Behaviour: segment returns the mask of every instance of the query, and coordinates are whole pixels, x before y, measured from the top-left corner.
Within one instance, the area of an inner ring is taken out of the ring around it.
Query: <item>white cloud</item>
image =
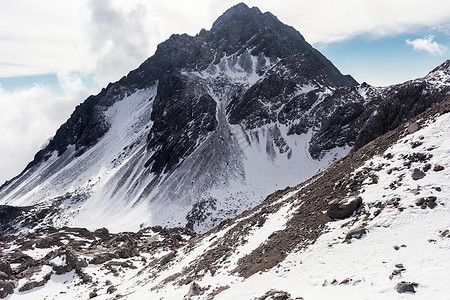
[[[38,1],[26,0],[14,0],[3,3],[0,12],[2,23],[0,30],[0,77],[73,71],[92,72],[105,82],[118,79],[154,53],[157,45],[174,33],[196,34],[203,28],[209,29],[215,19],[228,8],[242,0],[168,0],[164,1],[130,0],[125,1],[115,0],[42,0]],[[448,0],[434,0],[432,5],[422,0],[381,0],[373,1],[345,0],[341,1],[331,0],[312,1],[308,0],[286,0],[282,2],[267,0],[246,0],[248,6],[257,6],[263,11],[270,11],[282,21],[298,29],[310,43],[328,43],[348,39],[358,35],[364,35],[373,37],[398,34],[422,26],[432,27],[448,25],[450,18],[450,10],[441,8],[448,6]]]
[[[414,49],[418,51],[425,51],[433,55],[442,55],[446,52],[446,47],[437,43],[436,41],[433,41],[434,37],[433,35],[429,35],[421,39],[417,39],[410,41],[412,40],[407,39],[406,42],[409,45],[413,46]]]
[[[65,89],[65,94],[70,96],[61,97],[55,95],[50,88],[43,86],[36,86],[29,88],[10,92],[5,90],[0,86],[0,135],[0,186],[5,181],[17,175],[23,170],[27,163],[33,159],[35,153],[43,147],[45,142],[54,135],[59,126],[65,122],[73,111],[74,107],[93,91],[85,88],[82,84],[81,80],[74,74],[62,74],[58,78]]]

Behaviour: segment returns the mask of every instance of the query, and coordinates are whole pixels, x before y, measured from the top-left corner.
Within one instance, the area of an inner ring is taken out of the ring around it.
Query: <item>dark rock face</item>
[[[440,74],[450,74],[450,60],[447,61],[430,72],[426,77],[394,86],[388,87],[384,94],[384,98],[374,114],[372,114],[360,132],[355,142],[355,149],[358,149],[379,136],[395,128],[421,113],[431,106],[444,100],[450,92],[449,82],[442,82],[442,85],[433,86],[433,83],[440,80]],[[417,130],[418,126],[413,125],[407,130],[411,133]]]
[[[148,138],[148,150],[157,149],[151,158],[147,161],[146,166],[151,165],[152,172],[161,173],[164,169],[170,170],[177,165],[181,158],[190,154],[193,150],[198,141],[202,141],[207,136],[208,132],[214,131],[217,125],[216,114],[216,103],[209,94],[204,91],[197,91],[194,85],[189,83],[179,74],[168,74],[168,78],[165,77],[159,82],[158,93],[154,101],[154,108],[152,113],[152,117],[154,124],[150,131]]]

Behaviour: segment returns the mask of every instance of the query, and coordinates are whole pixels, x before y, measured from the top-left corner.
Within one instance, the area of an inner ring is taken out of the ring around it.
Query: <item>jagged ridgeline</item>
[[[444,64],[423,78],[395,86],[379,88],[357,83],[350,75],[342,75],[334,65],[307,42],[297,30],[282,23],[269,12],[263,13],[257,8],[239,4],[227,11],[215,21],[210,30],[203,30],[195,36],[174,35],[159,45],[154,55],[119,81],[110,84],[97,95],[91,96],[77,107],[67,122],[60,127],[46,148],[40,151],[22,173],[0,187],[0,204],[23,207],[12,209],[19,217],[7,224],[9,232],[23,228],[71,225],[94,229],[105,226],[114,231],[135,230],[147,225],[182,226],[201,232],[262,202],[268,194],[306,180],[352,149],[363,145],[441,100],[449,91],[449,62]]]

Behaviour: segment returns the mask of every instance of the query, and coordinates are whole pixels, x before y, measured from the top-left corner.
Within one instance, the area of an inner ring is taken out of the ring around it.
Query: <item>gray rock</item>
[[[48,281],[44,279],[44,280],[38,282],[36,281],[32,281],[25,283],[21,288],[20,286],[19,292],[24,292],[35,288],[38,287],[44,286],[47,282]]]
[[[419,130],[419,126],[417,122],[412,122],[414,123],[409,124],[407,128],[408,133],[411,134]]]
[[[5,262],[1,261],[3,262],[0,262],[0,271],[7,275],[7,276],[11,276],[12,272],[12,271],[11,267],[9,263]]]
[[[360,228],[353,229],[348,232],[345,239],[350,240],[353,238],[361,239],[362,235],[366,233],[368,231],[364,228],[360,227]]]
[[[89,295],[90,300],[92,298],[98,297],[97,296],[99,295],[95,292],[90,292]]]
[[[8,296],[9,294],[13,294],[14,292],[15,285],[13,282],[9,281],[0,281],[0,298],[2,298],[2,299]]]
[[[109,286],[107,290],[107,293],[110,294],[115,293],[113,292],[117,291],[117,288],[113,286]]]
[[[417,168],[416,167],[413,171],[412,175],[411,175],[413,180],[419,180],[426,176],[426,174],[422,171]]]
[[[362,202],[362,198],[361,197],[357,197],[357,198],[341,200],[337,199],[333,200],[329,202],[329,206],[327,212],[328,216],[333,219],[344,219],[351,216],[356,209],[360,206]]]
[[[291,295],[287,292],[274,289],[271,289],[271,290],[267,292],[262,296],[255,299],[256,300],[290,300],[292,299]],[[301,298],[295,298],[298,299],[303,299]]]
[[[395,288],[398,293],[414,293],[416,292],[414,288],[418,286],[418,284],[413,282],[407,282],[403,281],[399,283],[398,283]]]
[[[444,167],[440,165],[435,165],[433,169],[434,171],[438,172],[444,170]]]
[[[66,256],[66,265],[64,266],[53,266],[53,270],[59,275],[64,274],[71,271],[72,270],[81,270],[82,267],[86,267],[88,264],[84,258],[79,259],[74,252],[70,250],[66,250],[65,254]]]
[[[190,287],[188,294],[183,298],[188,299],[190,299],[195,296],[199,296],[199,295],[203,294],[205,289],[199,286],[197,283],[193,282]]]

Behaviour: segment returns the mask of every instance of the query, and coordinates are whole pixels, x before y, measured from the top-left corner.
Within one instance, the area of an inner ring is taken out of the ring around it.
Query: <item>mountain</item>
[[[450,161],[448,155],[450,151],[450,96],[443,101],[335,162],[323,172],[296,186],[275,192],[254,208],[219,225],[205,234],[198,235],[182,228],[165,229],[160,226],[145,228],[137,232],[111,233],[104,227],[93,232],[78,228],[47,229],[19,237],[5,236],[1,238],[0,298],[12,293],[10,299],[29,297],[44,299],[56,298],[71,299],[95,298],[102,299],[286,299],[349,299],[403,299],[407,296],[422,299],[444,299],[448,294],[448,270],[450,266],[450,191]]]
[[[306,180],[339,158],[356,149],[443,99],[449,92],[449,65],[448,61],[425,77],[399,85],[382,88],[357,83],[351,76],[341,74],[332,63],[305,41],[298,31],[282,23],[272,14],[239,3],[220,16],[209,31],[203,30],[195,36],[174,35],[159,45],[155,53],[139,67],[117,82],[110,84],[97,95],[91,96],[78,106],[66,123],[60,127],[45,149],[39,151],[23,172],[0,187],[0,202],[7,217],[1,224],[3,233],[25,232],[50,227],[77,226],[91,229],[106,227],[112,231],[137,230],[152,225],[186,227],[197,232],[203,232],[238,214],[259,204],[270,193]]]

